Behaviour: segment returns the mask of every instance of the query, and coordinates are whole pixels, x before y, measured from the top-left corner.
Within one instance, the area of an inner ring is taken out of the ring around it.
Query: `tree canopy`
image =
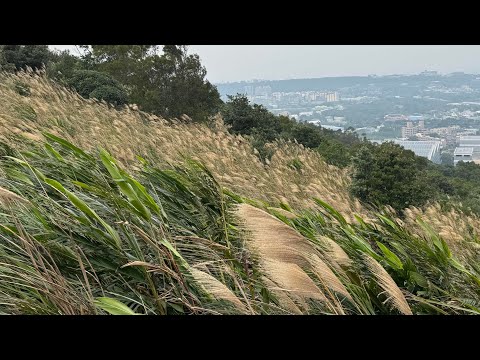
[[[353,158],[353,169],[351,190],[353,194],[363,201],[377,205],[389,205],[396,210],[401,210],[410,206],[422,206],[432,195],[432,189],[420,174],[428,167],[428,160],[417,156],[412,151],[406,150],[396,144],[388,142],[380,145],[365,145],[361,147]]]
[[[47,45],[0,45],[0,69],[8,71],[18,71],[29,67],[33,69],[40,69],[48,64],[51,58],[51,53],[49,50]]]
[[[201,63],[198,54],[189,54],[186,46],[167,45],[163,46],[163,53],[159,55],[158,45],[92,45],[83,49],[87,50],[83,58],[86,63],[99,71],[105,72],[121,83],[125,85],[130,102],[137,104],[142,110],[169,118],[178,117],[185,114],[196,121],[206,121],[208,117],[216,114],[222,102],[216,87],[206,80],[206,69]]]
[[[75,70],[66,82],[81,95],[86,98],[96,98],[100,100],[104,100],[111,104],[118,105],[126,104],[127,96],[126,92],[121,84],[110,76],[104,73],[92,70]]]

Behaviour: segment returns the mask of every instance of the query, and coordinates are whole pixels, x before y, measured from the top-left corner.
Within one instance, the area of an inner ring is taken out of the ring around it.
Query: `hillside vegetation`
[[[434,202],[422,209],[411,207],[400,220],[391,209],[367,208],[349,194],[350,179],[346,170],[327,164],[319,153],[292,142],[278,140],[268,145],[272,154],[270,160],[262,160],[248,139],[228,132],[220,117],[211,125],[190,122],[188,117],[170,121],[127,106],[119,110],[93,99],[85,99],[41,75],[31,72],[0,75],[0,135],[1,139],[0,180],[0,311],[4,313],[51,314],[465,314],[480,312],[480,242],[478,238],[480,219],[453,209],[447,212]]]

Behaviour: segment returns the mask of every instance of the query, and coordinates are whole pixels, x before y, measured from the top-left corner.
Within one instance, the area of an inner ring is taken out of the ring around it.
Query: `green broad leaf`
[[[382,215],[378,214],[377,213],[377,217],[385,224],[386,224],[392,228],[396,230],[398,230],[397,226],[393,221],[386,217]]]
[[[14,161],[20,164],[29,168],[30,168],[30,166],[26,161],[19,159],[18,158],[6,155],[6,156],[3,157]]]
[[[382,257],[377,254],[371,247],[370,244],[358,236],[348,231],[344,228],[342,228],[342,231],[347,235],[349,239],[351,239],[356,246],[356,248],[364,253],[366,253],[373,257],[374,259],[378,261],[382,259]]]
[[[170,303],[166,304],[171,307],[178,312],[182,313],[183,315],[184,311],[183,306],[178,304]]]
[[[76,185],[81,188],[87,190],[91,191],[95,191],[96,189],[96,188],[92,186],[79,181],[73,180],[72,179],[72,184]]]
[[[115,161],[107,151],[103,149],[100,149],[100,157],[102,162],[107,169],[107,170],[114,179],[120,179],[122,178],[118,169],[116,165]]]
[[[35,218],[41,222],[45,229],[49,229],[51,226],[49,222],[47,220],[36,207],[32,207],[30,210],[32,214]]]
[[[406,251],[402,245],[396,242],[390,242],[390,246],[392,246],[394,248],[401,254],[406,258],[410,258],[409,257]]]
[[[446,242],[443,238],[440,237],[440,239],[443,251],[448,258],[451,258],[452,255],[447,243]]]
[[[243,198],[240,196],[234,193],[230,190],[227,188],[223,188],[222,190],[224,195],[228,196],[234,200],[235,202],[239,203],[243,203]]]
[[[34,184],[27,175],[17,170],[13,169],[6,169],[6,174],[11,178],[18,181],[26,183],[33,186]]]
[[[67,212],[71,214],[73,218],[80,222],[82,224],[86,226],[90,226],[93,227],[92,221],[87,217],[82,214],[81,216],[77,215],[74,211],[69,209],[65,209]]]
[[[451,265],[458,270],[464,272],[468,272],[463,265],[456,260],[457,259],[451,258],[450,261]]]
[[[147,208],[141,201],[137,193],[134,189],[137,185],[128,176],[123,174],[117,166],[114,158],[105,150],[101,148],[100,153],[100,157],[102,162],[113,179],[119,187],[121,192],[127,197],[129,201],[141,215],[141,216],[147,220],[151,220],[151,215],[149,210]],[[141,193],[142,193],[141,189],[137,188],[136,190]],[[130,182],[134,184],[134,186],[131,185]],[[150,200],[155,203],[153,199]],[[146,189],[145,192],[146,195]]]
[[[57,254],[61,254],[63,256],[72,260],[77,260],[77,256],[73,250],[71,248],[60,243],[55,241],[50,241],[48,246],[53,252]],[[35,238],[38,239],[38,236]]]
[[[43,181],[49,185],[65,196],[80,210],[88,216],[92,218],[97,218],[98,216],[85,202],[69,191],[62,186],[64,185],[53,179],[47,178]]]
[[[137,160],[141,162],[144,166],[148,165],[148,161],[146,160],[142,157],[138,155],[136,155]]]
[[[264,303],[268,304],[270,301],[270,297],[268,292],[266,288],[264,287],[262,287],[261,292],[262,299]]]
[[[74,194],[66,189],[57,181],[53,179],[47,178],[43,181],[67,197],[72,204],[86,215],[102,224],[109,236],[106,236],[107,239],[111,240],[116,247],[120,249],[121,247],[121,241],[119,236],[117,232],[108,224],[96,214],[96,212],[87,205],[84,201],[79,198]]]
[[[49,144],[47,142],[44,146],[48,153],[58,160],[63,162],[64,161],[63,157]]]
[[[167,239],[164,238],[159,242],[163,245],[168,249],[181,261],[183,265],[188,266],[188,264],[178,251],[177,251]]]
[[[390,266],[397,270],[399,270],[403,269],[403,264],[399,257],[391,251],[383,244],[379,242],[376,242],[378,246],[384,255],[386,260]]]
[[[131,186],[136,190],[137,190],[137,195],[141,195],[140,196],[145,202],[148,207],[156,213],[159,214],[160,212],[160,208],[153,198],[149,195],[144,186],[142,185],[136,180],[130,177],[129,176],[129,181]]]
[[[354,213],[354,217],[361,226],[363,229],[367,229],[368,227],[364,220],[359,215],[355,214]]]
[[[23,160],[13,157],[9,156],[5,156],[5,158],[8,158],[18,163],[26,168],[30,169],[41,181],[44,181],[46,178],[46,176],[40,171],[32,166],[27,162]]]
[[[287,204],[282,202],[281,201],[279,205],[280,207],[281,208],[287,211],[291,211],[290,212],[294,210]]]
[[[31,169],[32,170],[39,180],[44,181],[45,181],[46,177],[42,172],[37,169],[33,167],[30,167]]]
[[[104,297],[96,298],[94,302],[97,307],[107,312],[112,315],[141,315],[136,313],[127,306],[121,302],[112,298]]]
[[[314,201],[320,206],[326,210],[330,214],[338,221],[343,225],[345,225],[348,223],[347,222],[343,216],[336,210],[330,205],[323,201],[317,198],[313,198]]]
[[[417,218],[417,222],[422,228],[430,237],[435,247],[439,250],[442,255],[443,256],[447,258],[451,258],[451,252],[446,242],[432,229],[430,225],[429,225],[419,218]]]
[[[25,156],[25,157],[32,158],[38,158],[42,156],[39,153],[31,151],[21,151],[21,154]]]
[[[471,278],[479,285],[480,285],[480,279],[476,276],[470,272],[459,262],[454,258],[453,257],[449,259],[450,264],[455,268],[463,273],[467,275]]]
[[[409,272],[410,277],[415,283],[424,288],[427,288],[428,286],[428,282],[426,278],[422,275],[416,272],[410,271],[412,272]]]
[[[77,147],[66,140],[47,132],[43,132],[43,135],[48,139],[53,141],[57,143],[63,147],[68,150],[70,150],[77,155],[84,158],[88,159],[92,159],[92,157],[91,156],[86,154],[83,150]]]

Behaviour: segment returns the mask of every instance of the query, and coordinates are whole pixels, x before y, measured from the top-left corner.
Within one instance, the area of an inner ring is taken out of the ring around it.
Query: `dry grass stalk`
[[[322,283],[330,289],[340,294],[353,301],[349,293],[345,287],[332,270],[315,254],[310,254],[309,258],[312,268],[314,272],[322,281]]]
[[[413,314],[401,290],[385,269],[374,259],[366,254],[365,261],[368,267],[375,279],[378,285],[383,289],[385,294],[388,296],[386,302],[389,303],[403,314],[408,315],[413,315]]]
[[[329,238],[325,236],[318,236],[317,239],[327,246],[326,255],[331,259],[333,264],[337,264],[344,267],[349,267],[352,265],[352,261],[343,249],[336,242]]]
[[[262,261],[262,267],[269,278],[279,286],[279,290],[285,291],[298,301],[304,303],[303,299],[315,299],[327,303],[328,301],[323,293],[306,273],[296,264],[277,261],[272,261],[268,260],[266,261]]]
[[[288,295],[285,291],[279,288],[276,284],[266,277],[263,277],[262,280],[269,290],[278,300],[282,308],[293,314],[302,315],[303,313],[302,311]]]
[[[228,287],[211,275],[203,271],[191,267],[190,272],[195,280],[203,287],[206,292],[210,294],[216,299],[220,299],[228,301],[235,305],[235,307],[243,313],[248,313],[248,311],[244,304],[238,298]]]
[[[17,194],[2,187],[0,187],[0,202],[6,205],[7,205],[14,203],[18,203],[27,204],[30,202]]]
[[[318,252],[309,241],[296,231],[271,215],[262,210],[247,204],[238,205],[237,213],[242,221],[242,226],[249,234],[247,241],[247,246],[251,246],[259,255],[261,265],[266,275],[286,292],[291,293],[294,299],[305,307],[304,299],[309,298],[322,301],[330,308],[337,308],[337,313],[343,313],[341,306],[335,306],[335,295],[331,296],[332,303],[303,269],[313,272],[324,286],[326,292],[335,291],[347,297],[351,298],[345,287],[328,266],[314,253]]]

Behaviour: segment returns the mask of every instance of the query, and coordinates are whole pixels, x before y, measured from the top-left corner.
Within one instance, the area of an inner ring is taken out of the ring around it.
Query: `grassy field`
[[[0,74],[0,312],[11,314],[474,314],[480,313],[480,242],[478,238],[480,219],[457,211],[443,212],[437,203],[422,209],[410,208],[401,220],[390,209],[375,209],[364,207],[348,194],[349,172],[326,164],[318,154],[294,143],[271,143],[274,156],[264,164],[246,138],[229,135],[220,118],[210,127],[185,121],[169,121],[138,111],[134,105],[117,111],[106,104],[84,99],[39,75],[25,73],[17,75]]]

